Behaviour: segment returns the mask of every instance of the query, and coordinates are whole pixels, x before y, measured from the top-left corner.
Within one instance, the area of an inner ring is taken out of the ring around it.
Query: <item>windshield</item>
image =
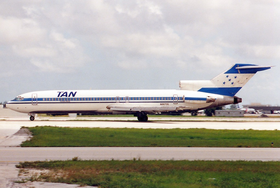
[[[25,97],[18,96],[13,100],[18,101],[25,99],[23,98]]]

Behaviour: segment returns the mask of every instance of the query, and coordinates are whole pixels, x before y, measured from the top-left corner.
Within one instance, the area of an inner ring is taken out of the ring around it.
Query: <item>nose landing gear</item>
[[[30,116],[30,121],[34,121],[35,119],[35,117],[34,116]]]
[[[34,121],[35,119],[35,114],[29,114],[30,116],[30,121]]]

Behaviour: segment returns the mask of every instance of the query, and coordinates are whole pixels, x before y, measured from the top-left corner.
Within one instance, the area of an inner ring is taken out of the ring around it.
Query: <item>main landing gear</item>
[[[144,112],[138,112],[137,115],[138,121],[143,122],[147,122],[148,121],[148,117],[146,113]]]
[[[197,116],[198,112],[199,111],[192,111],[191,114],[191,116]]]

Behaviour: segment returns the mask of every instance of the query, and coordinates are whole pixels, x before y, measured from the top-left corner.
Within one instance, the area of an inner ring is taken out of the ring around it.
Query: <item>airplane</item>
[[[252,114],[256,114],[261,112],[257,111],[253,108],[241,108],[240,110],[245,112],[243,113]]]
[[[210,80],[180,80],[179,85],[180,89],[156,90],[59,90],[35,91],[22,94],[4,104],[5,107],[15,111],[29,114],[31,121],[34,121],[36,114],[45,113],[53,114],[70,113],[99,113],[109,114],[113,113],[120,114],[132,114],[137,117],[139,122],[144,122],[148,121],[148,114],[156,114],[177,112],[176,113],[190,112],[195,115],[199,110],[231,104],[236,104],[242,102],[242,99],[234,95],[258,72],[266,70],[273,66],[260,66],[253,64],[235,64],[229,69]]]

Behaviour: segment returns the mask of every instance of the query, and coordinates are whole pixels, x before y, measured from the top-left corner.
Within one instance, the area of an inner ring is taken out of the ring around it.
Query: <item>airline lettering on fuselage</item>
[[[77,91],[73,92],[74,91],[69,92],[69,95],[67,91],[63,92],[65,91],[58,91],[58,96],[56,97],[75,97],[75,96],[77,93]]]

